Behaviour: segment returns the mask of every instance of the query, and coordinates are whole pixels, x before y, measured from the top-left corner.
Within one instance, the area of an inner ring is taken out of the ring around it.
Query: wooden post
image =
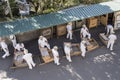
[[[9,8],[11,20],[13,17],[10,5],[9,0],[4,0],[7,1],[8,8]]]

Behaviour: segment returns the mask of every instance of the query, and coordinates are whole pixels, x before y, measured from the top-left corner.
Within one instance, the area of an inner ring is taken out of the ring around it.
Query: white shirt
[[[16,45],[15,48],[16,49],[19,51],[21,51],[19,50],[24,48],[24,44],[22,43],[21,45],[19,44]]]
[[[66,25],[67,31],[72,31],[72,26],[71,25],[67,25],[67,27]]]
[[[42,47],[44,47],[47,42],[47,40],[44,36],[42,40],[40,39],[38,40],[38,44]]]
[[[109,41],[115,41],[117,38],[117,36],[113,34],[109,35],[108,39],[109,37]]]
[[[57,50],[52,49],[53,56],[55,57],[59,56],[59,54]]]
[[[2,50],[3,49],[8,48],[7,44],[3,41],[1,42],[0,42]]]
[[[87,29],[88,30],[87,28],[81,28],[81,32],[79,33],[83,34],[88,33]]]
[[[23,59],[26,61],[31,61],[32,59],[32,54],[30,53],[25,53],[27,54],[23,55]]]
[[[70,53],[71,49],[70,47],[64,46],[64,49],[65,53]]]

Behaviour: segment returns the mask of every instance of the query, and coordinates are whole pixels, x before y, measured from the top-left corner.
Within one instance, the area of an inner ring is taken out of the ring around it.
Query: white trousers
[[[61,64],[59,62],[59,58],[56,56],[54,56],[54,63],[58,65]]]
[[[16,44],[17,44],[15,39],[14,41],[13,39],[12,43],[14,48],[15,48]]]
[[[87,32],[88,33],[83,33],[83,38],[86,38],[87,35],[89,40],[90,38],[91,40],[91,34]]]
[[[6,48],[7,49],[3,48],[3,51],[6,53],[1,57],[4,58],[5,58],[10,55],[9,52],[10,51]]]
[[[71,37],[69,38],[72,39],[72,31],[68,31],[67,36],[67,38]]]
[[[32,66],[35,67],[35,62],[34,64],[33,60],[28,60],[26,61],[30,70],[31,68],[32,70]]]
[[[72,62],[71,58],[70,53],[66,53],[66,59],[70,62]]]
[[[113,28],[112,27],[111,29],[107,29],[107,34],[115,33],[114,32]]]
[[[113,50],[114,41],[108,41],[107,48],[110,48],[110,50]]]
[[[84,57],[85,57],[86,51],[85,49],[81,49],[81,53],[82,51],[81,55]]]

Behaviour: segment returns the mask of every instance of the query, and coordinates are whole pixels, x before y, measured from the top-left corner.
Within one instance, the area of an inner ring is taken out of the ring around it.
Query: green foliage
[[[81,4],[85,4],[89,5],[99,3],[105,1],[110,1],[108,0],[27,0],[27,2],[31,2],[32,6],[31,11],[33,11],[37,14],[41,14],[54,12],[60,10],[73,6],[80,5]],[[18,9],[18,8],[15,3],[15,0],[9,0],[10,4],[10,6],[12,10],[13,13],[17,11]],[[0,11],[2,11],[2,9],[4,8],[0,7]],[[17,16],[13,14],[14,18],[15,17]],[[33,16],[33,14],[30,15]]]

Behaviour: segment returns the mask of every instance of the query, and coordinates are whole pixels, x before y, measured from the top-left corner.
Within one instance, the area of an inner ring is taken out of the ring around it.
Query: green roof
[[[41,15],[33,17],[32,17],[25,19],[16,20],[11,22],[4,22],[0,23],[0,36],[4,36],[12,34],[15,34],[23,32],[27,32],[33,30],[45,28],[57,25],[66,23],[68,22],[80,20],[95,16],[97,16],[105,14],[114,12],[119,11],[120,11],[120,2],[117,2],[112,1],[108,2],[105,2],[101,3],[88,6],[82,6],[84,7],[78,6],[71,8],[70,8],[63,10],[53,13]]]

